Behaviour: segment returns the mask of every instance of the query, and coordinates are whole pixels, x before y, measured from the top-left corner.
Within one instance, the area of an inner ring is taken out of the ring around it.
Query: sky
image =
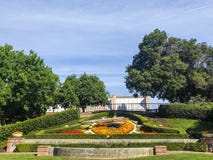
[[[138,45],[143,39],[144,35],[148,34],[157,28],[166,31],[169,36],[187,39],[196,38],[198,42],[207,42],[208,45],[213,45],[212,36],[213,38],[213,0],[117,0],[0,0],[0,45],[11,44],[15,50],[24,50],[27,55],[31,49],[44,59],[46,65],[52,68],[53,72],[59,75],[61,82],[64,82],[67,76],[74,74],[79,76],[84,73],[96,75],[104,82],[107,90],[112,95],[131,95],[125,85],[125,68],[132,63],[133,56],[139,52]],[[154,98],[151,103],[158,102]]]

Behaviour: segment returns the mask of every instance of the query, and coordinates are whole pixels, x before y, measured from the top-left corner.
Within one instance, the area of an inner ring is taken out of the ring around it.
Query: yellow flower
[[[13,131],[13,134],[23,134],[23,132],[18,130],[17,129],[14,133]]]
[[[111,134],[126,134],[133,130],[134,129],[134,125],[129,121],[124,119],[119,119],[121,120],[115,120],[99,123],[92,127],[92,131],[97,134],[106,134],[110,135]],[[113,122],[123,122],[117,126],[119,127],[117,128],[110,128],[109,125]]]

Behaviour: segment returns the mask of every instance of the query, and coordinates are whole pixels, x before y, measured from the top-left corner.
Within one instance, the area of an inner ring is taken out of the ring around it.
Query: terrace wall
[[[133,158],[145,156],[149,156],[154,154],[153,149],[152,147],[148,148],[73,148],[59,147],[55,147],[53,150],[53,155],[56,156],[60,156],[76,158],[102,159],[110,159],[114,158],[118,159],[123,158]]]
[[[196,143],[200,140],[198,139],[25,139],[24,138],[23,143],[29,143],[46,144],[73,144],[82,143],[99,144],[106,144],[121,143],[125,144],[132,143],[149,143],[160,142],[175,143],[173,142],[180,143]]]

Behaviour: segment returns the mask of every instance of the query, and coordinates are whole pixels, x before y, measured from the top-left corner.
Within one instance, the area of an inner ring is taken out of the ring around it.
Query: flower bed
[[[202,131],[201,133],[203,137],[210,138],[212,138],[213,136],[213,131]]]
[[[123,119],[118,119],[120,120],[112,120],[104,122],[99,123],[95,125],[92,127],[92,131],[96,134],[125,134],[131,132],[134,128],[134,124],[131,122],[127,120]]]
[[[16,131],[12,133],[13,137],[21,137],[23,134],[23,132],[18,130],[16,130]]]

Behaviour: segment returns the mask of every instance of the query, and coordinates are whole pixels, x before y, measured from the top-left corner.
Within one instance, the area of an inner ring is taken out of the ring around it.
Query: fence
[[[158,112],[158,107],[163,104],[163,105],[167,105],[169,103],[115,103],[111,104],[103,106],[88,106],[85,108],[85,112],[89,112],[102,111],[119,110],[124,111],[136,111],[153,112]],[[82,113],[82,110],[81,111]]]

